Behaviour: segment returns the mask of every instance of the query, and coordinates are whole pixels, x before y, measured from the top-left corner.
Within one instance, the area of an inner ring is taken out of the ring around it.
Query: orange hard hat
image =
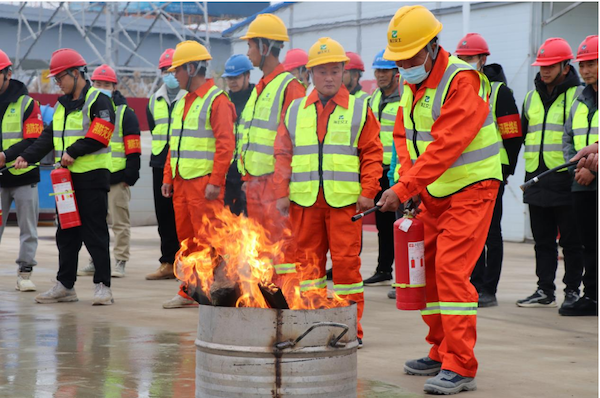
[[[68,69],[84,66],[88,65],[87,64],[83,57],[76,51],[72,49],[67,48],[63,48],[55,51],[52,55],[50,62],[50,72],[47,77],[52,77]]]
[[[173,54],[174,56],[175,49],[169,48],[164,51],[160,57],[158,67],[159,69],[168,68],[172,66]]]
[[[12,66],[12,63],[6,53],[1,50],[0,51],[0,71],[10,66]]]
[[[484,54],[489,56],[490,54],[487,42],[484,39],[480,34],[476,33],[469,33],[460,40],[455,51],[454,55],[461,55],[468,56]]]
[[[307,65],[308,60],[308,56],[307,52],[302,49],[297,48],[295,49],[290,49],[286,54],[284,62],[284,66],[286,71],[290,71],[299,67]]]
[[[364,72],[365,71],[364,64],[361,58],[357,53],[351,52],[346,52],[346,56],[351,60],[345,64],[345,70],[359,70]]]
[[[591,35],[586,37],[586,38],[580,45],[577,52],[577,57],[574,61],[579,62],[593,60],[598,60],[598,48],[599,44],[598,39],[598,35]]]
[[[536,59],[532,66],[549,66],[554,65],[563,61],[574,59],[571,48],[567,42],[561,38],[548,38],[542,45],[538,51]]]
[[[115,72],[109,65],[103,64],[96,68],[91,77],[91,81],[104,81],[114,83],[118,83],[117,77]]]

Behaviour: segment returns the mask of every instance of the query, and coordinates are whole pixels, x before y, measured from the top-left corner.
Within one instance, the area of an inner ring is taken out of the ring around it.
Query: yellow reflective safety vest
[[[126,169],[126,158],[124,141],[123,136],[123,121],[126,108],[127,110],[127,105],[120,105],[116,107],[115,114],[116,114],[115,123],[115,128],[112,136],[110,145],[111,147],[112,164],[110,170],[113,173]]]
[[[490,100],[491,106],[491,111],[493,115],[495,125],[497,130],[500,150],[500,158],[502,165],[509,165],[509,161],[508,157],[507,152],[503,145],[503,141],[498,124],[496,115],[498,94],[500,87],[505,83],[501,82],[493,81],[495,82],[490,82],[491,88]]]
[[[62,156],[69,147],[78,140],[85,138],[91,124],[90,114],[92,105],[96,102],[100,91],[90,86],[85,97],[85,101],[81,110],[75,110],[66,115],[64,106],[59,102],[57,103],[52,123],[53,123],[55,158],[56,163],[60,162]],[[89,154],[78,157],[75,161],[68,169],[73,173],[82,173],[99,169],[111,170],[111,150],[109,146]]]
[[[285,72],[278,75],[265,87],[259,96],[255,86],[245,106],[237,127],[237,132],[240,158],[238,162],[238,169],[242,175],[249,174],[253,176],[260,176],[274,173],[274,144],[283,109],[284,93],[288,85],[294,78],[290,73]]]
[[[574,149],[578,151],[589,145],[598,141],[598,110],[596,110],[590,118],[588,106],[580,101],[576,100],[572,106],[570,115],[571,117],[573,136],[573,141]]]
[[[172,112],[170,132],[170,147],[172,176],[174,179],[177,173],[185,180],[201,177],[212,173],[216,142],[210,121],[210,116],[213,102],[219,94],[224,92],[217,87],[213,85],[202,98],[197,97],[190,107],[184,121],[183,117],[185,104],[185,98],[178,100]]]
[[[362,100],[367,101],[371,98],[370,97],[368,93],[362,90],[359,90],[352,94],[351,95],[358,99]]]
[[[320,188],[323,187],[325,200],[332,207],[339,208],[355,204],[362,191],[360,180],[360,161],[358,151],[358,142],[367,117],[368,103],[349,95],[348,109],[337,106],[329,118],[325,137],[322,143],[319,142],[317,130],[317,112],[315,103],[306,107],[307,97],[293,101],[286,114],[285,122],[293,146],[292,169],[290,184],[290,201],[305,207],[312,206],[316,201]]]
[[[30,97],[22,94],[16,102],[9,103],[3,115],[1,124],[2,128],[2,142],[1,151],[4,151],[23,140],[24,115],[28,107],[35,101]],[[40,163],[35,163],[37,164],[23,169],[18,170],[13,168],[9,169],[9,172],[14,175],[22,175],[34,169]],[[14,161],[6,163],[5,167],[9,167],[13,165]]]
[[[156,156],[162,152],[169,141],[170,118],[169,113],[169,104],[165,98],[159,97],[158,98],[156,93],[151,96],[149,103],[149,110],[153,117],[155,125],[154,129],[151,131],[152,137],[152,154]]]
[[[491,110],[477,135],[451,167],[447,170],[436,180],[428,186],[427,190],[431,196],[439,198],[449,196],[468,186],[483,180],[492,179],[502,180],[502,174],[499,153],[498,134]],[[474,69],[470,65],[450,55],[447,66],[437,89],[426,89],[425,94],[418,100],[413,109],[413,94],[411,89],[403,84],[403,80],[400,81],[401,98],[400,105],[403,109],[403,116],[408,148],[413,164],[433,140],[431,129],[434,123],[439,117],[449,88],[453,79],[457,73]],[[487,102],[490,92],[489,83],[483,74],[478,74],[481,82],[479,96]]]
[[[388,166],[391,164],[391,160],[393,143],[393,131],[397,112],[400,105],[399,101],[382,104],[382,91],[378,88],[373,94],[370,99],[370,106],[380,123],[380,139],[382,143],[384,152],[383,157],[383,165]],[[384,104],[383,111],[381,108]]]
[[[558,96],[547,111],[537,90],[533,90],[527,93],[524,103],[524,114],[528,121],[528,130],[525,139],[525,147],[524,154],[526,171],[530,173],[535,172],[539,167],[541,158],[548,169],[556,167],[564,163],[564,159],[562,149],[562,139],[564,132],[564,124],[568,113],[575,100],[576,96],[577,87],[572,87]],[[557,172],[564,172],[568,169],[562,169]]]

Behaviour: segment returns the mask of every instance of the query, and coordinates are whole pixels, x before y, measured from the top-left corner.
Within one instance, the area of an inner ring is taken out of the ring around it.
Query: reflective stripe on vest
[[[524,157],[526,162],[525,167],[526,171],[531,173],[535,171],[539,168],[541,155],[545,166],[550,169],[558,166],[564,163],[564,156],[562,150],[562,139],[564,132],[564,125],[567,113],[570,109],[576,97],[577,87],[571,87],[565,92],[559,95],[546,112],[544,105],[538,92],[534,90],[528,93],[525,100],[524,113],[528,121],[528,130],[525,139]],[[566,172],[566,168],[557,172]]]
[[[572,122],[573,139],[574,149],[578,151],[589,145],[598,141],[598,111],[596,110],[590,121],[589,114],[589,108],[583,103],[576,99],[570,111]]]
[[[360,90],[351,95],[358,99],[366,101],[368,101],[370,98],[369,94],[362,90]]]
[[[9,103],[2,118],[1,126],[2,130],[1,151],[4,151],[23,140],[24,116],[27,109],[33,101],[33,99],[27,95],[23,95],[15,102]],[[8,171],[13,175],[22,175],[36,168],[39,163],[36,163],[36,165],[30,166],[24,169],[19,169],[19,170],[12,168]],[[13,165],[14,161],[5,163],[5,167],[9,167]]]
[[[501,165],[500,161],[498,135],[491,110],[480,130],[474,139],[450,168],[443,173],[439,178],[427,187],[428,192],[435,197],[447,197],[474,183],[488,179],[502,179]],[[413,164],[419,155],[425,152],[428,146],[433,140],[431,128],[440,115],[447,92],[455,75],[463,71],[474,70],[471,66],[451,55],[447,66],[437,89],[426,89],[424,94],[413,107],[413,94],[411,89],[402,87],[400,104],[403,108],[403,116],[408,148]],[[481,82],[479,94],[484,101],[488,101],[489,89],[489,83],[484,75],[478,74]],[[412,123],[413,118],[417,125],[416,130]]]
[[[53,126],[54,136],[53,140],[55,152],[55,162],[60,162],[62,156],[67,148],[80,139],[85,138],[91,123],[91,118],[90,114],[91,108],[97,99],[100,92],[91,86],[86,94],[84,105],[81,110],[77,109],[65,116],[65,108],[58,101],[53,118]],[[78,157],[75,161],[68,169],[73,173],[82,173],[99,169],[105,169],[110,170],[111,166],[111,161],[110,144],[109,146],[89,154]]]
[[[116,107],[115,129],[112,136],[111,143],[111,154],[112,158],[110,172],[114,173],[125,169],[126,165],[125,145],[123,139],[123,118],[128,105],[120,105]]]
[[[383,113],[380,110],[382,95],[381,90],[378,88],[370,99],[371,108],[380,122],[380,139],[383,146],[384,153],[383,156],[383,165],[389,166],[391,162],[393,139],[393,131],[397,112],[400,104],[399,101],[384,104]]]
[[[458,315],[469,316],[477,314],[478,302],[469,302],[465,303],[457,302],[428,302],[425,309],[421,310],[421,315],[432,315],[436,314],[447,315]]]
[[[502,136],[498,125],[496,112],[497,108],[497,100],[500,87],[505,83],[495,81],[490,83],[491,85],[491,93],[490,97],[491,109],[498,134],[498,138],[500,149],[500,157],[502,165],[509,165],[509,161],[507,153],[505,148],[504,148]]]
[[[356,203],[362,190],[360,182],[360,161],[358,153],[358,142],[365,123],[368,107],[365,101],[349,96],[348,109],[337,106],[329,117],[326,134],[323,143],[319,143],[317,128],[317,111],[314,103],[306,107],[307,97],[295,100],[288,109],[285,122],[293,146],[292,169],[290,184],[290,200],[300,206],[309,207],[316,202],[321,185],[327,202],[331,207],[340,208]]]
[[[255,176],[270,174],[274,172],[274,144],[278,126],[280,122],[283,105],[285,89],[294,78],[290,73],[285,72],[278,75],[264,88],[259,96],[255,86],[242,112],[237,129],[237,133],[240,138],[238,143],[241,147],[239,151],[240,157],[238,164],[238,169],[242,175],[249,174]]]
[[[203,98],[197,97],[189,109],[184,122],[183,117],[185,105],[185,99],[177,101],[172,114],[172,121],[170,129],[170,143],[172,175],[174,179],[177,173],[184,179],[191,179],[207,175],[212,172],[215,149],[215,139],[210,120],[210,115],[215,97],[224,92],[213,85]]]
[[[154,120],[155,126],[151,132],[152,138],[152,154],[156,156],[160,154],[168,143],[169,139],[169,104],[163,97],[157,98],[155,93],[150,99],[149,104],[149,110]]]

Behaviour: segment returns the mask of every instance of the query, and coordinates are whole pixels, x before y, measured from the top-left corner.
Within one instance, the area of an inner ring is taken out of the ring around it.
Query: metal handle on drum
[[[320,327],[327,327],[325,326],[342,328],[344,329],[338,336],[331,339],[328,345],[334,348],[340,347],[344,347],[346,343],[338,343],[341,338],[348,332],[349,328],[347,325],[339,323],[329,322],[321,322],[312,325],[303,333],[294,340],[289,340],[281,342],[276,343],[275,346],[278,350],[282,350],[288,348],[292,348],[314,329]]]

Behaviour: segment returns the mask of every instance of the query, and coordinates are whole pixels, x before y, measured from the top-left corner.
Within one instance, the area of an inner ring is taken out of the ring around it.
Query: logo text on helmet
[[[391,33],[391,35],[388,41],[390,42],[388,43],[400,43],[401,41],[401,39],[397,37],[398,32],[396,31],[398,30],[392,30]]]

